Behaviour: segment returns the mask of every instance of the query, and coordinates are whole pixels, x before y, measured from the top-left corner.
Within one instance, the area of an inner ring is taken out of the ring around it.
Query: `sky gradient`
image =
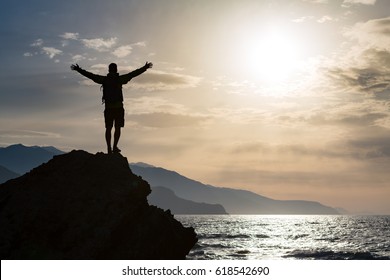
[[[75,62],[88,71],[105,75],[108,63],[117,62],[120,74],[142,67],[147,60],[153,62],[154,67],[124,87],[126,122],[119,145],[129,162],[144,162],[176,171],[186,176],[212,185],[247,189],[275,199],[306,199],[358,213],[362,212],[390,214],[390,15],[390,2],[385,0],[369,0],[181,1],[177,0],[155,1],[72,1],[38,0],[32,5],[27,1],[9,1],[1,3],[0,54],[2,65],[0,72],[0,146],[18,143],[29,145],[51,145],[66,151],[82,149],[92,152],[105,151],[103,110],[100,87],[68,68]]]

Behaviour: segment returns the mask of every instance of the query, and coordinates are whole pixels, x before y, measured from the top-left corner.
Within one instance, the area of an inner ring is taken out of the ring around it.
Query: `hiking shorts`
[[[124,120],[124,115],[125,113],[124,108],[105,108],[104,114],[105,120],[105,127],[108,128],[112,128],[115,124],[115,127],[124,127],[125,119]]]

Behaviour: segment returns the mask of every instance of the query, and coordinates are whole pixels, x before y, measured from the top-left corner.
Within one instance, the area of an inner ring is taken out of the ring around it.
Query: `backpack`
[[[106,75],[108,76],[107,77],[101,87],[103,89],[102,104],[106,103],[123,102],[122,84],[119,78],[119,74],[115,73],[110,73]]]

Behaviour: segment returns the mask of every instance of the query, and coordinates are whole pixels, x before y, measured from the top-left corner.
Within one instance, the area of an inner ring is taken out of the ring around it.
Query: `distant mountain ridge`
[[[188,201],[200,204],[203,203],[210,205],[221,205],[227,213],[232,214],[340,214],[337,210],[314,201],[294,200],[275,200],[246,190],[218,187],[201,183],[183,176],[176,172],[144,163],[133,163],[129,166],[134,173],[141,176],[148,181],[151,187],[164,187],[174,192],[172,194],[168,194],[167,191],[159,192],[160,197],[156,196],[153,198],[156,206],[166,209],[166,195],[171,195],[171,202],[177,202],[178,204],[172,204],[171,208],[181,205],[187,201],[188,205],[194,205]],[[53,147],[29,147],[19,144],[0,149],[0,165],[16,173],[23,174],[35,167],[50,160],[54,155],[65,153]],[[210,207],[218,212],[221,209]],[[187,214],[188,212],[181,213],[176,212],[176,214]],[[184,200],[179,202],[180,198]],[[217,214],[213,212],[211,214]]]
[[[50,160],[53,156],[65,153],[59,150],[54,147],[42,147],[36,146],[28,147],[21,144],[16,144],[4,148],[0,148],[0,165],[5,167],[10,170],[21,175],[29,171],[33,168],[41,164]]]
[[[152,191],[148,198],[148,202],[153,205],[155,205],[163,209],[170,210],[174,214],[228,214],[222,205],[218,204],[201,203],[190,200],[180,198],[171,190],[165,187],[152,187]]]
[[[13,179],[20,176],[20,174],[18,174],[12,171],[5,167],[1,166],[0,167],[0,184],[5,182],[11,179]]]
[[[190,199],[196,202],[203,202],[213,204],[221,204],[229,214],[330,214],[332,215],[340,213],[335,209],[314,201],[294,200],[276,200],[268,198],[246,190],[218,187],[204,184],[181,175],[174,171],[167,170],[160,167],[147,167],[143,165],[130,164],[131,168],[135,174],[142,176],[152,187],[159,186],[163,186],[172,190],[178,196],[184,199]]]

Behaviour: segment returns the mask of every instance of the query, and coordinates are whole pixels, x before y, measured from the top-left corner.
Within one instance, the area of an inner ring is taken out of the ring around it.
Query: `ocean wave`
[[[291,235],[287,238],[295,240],[309,236],[309,234],[299,234],[297,235]]]
[[[390,259],[389,257],[384,257],[368,252],[345,252],[343,251],[337,252],[330,250],[295,250],[283,256],[285,258],[307,259],[318,260],[386,260]]]
[[[270,236],[262,234],[258,234],[254,236],[257,238],[262,239],[270,238]]]
[[[248,250],[240,250],[235,253],[237,254],[247,254],[252,253]]]
[[[202,250],[194,250],[196,251],[191,251],[190,254],[190,256],[198,256],[205,255],[205,252]]]
[[[261,239],[272,238],[268,235],[264,234],[249,235],[245,234],[198,234],[198,238],[201,239],[233,239],[237,238],[246,239],[253,238],[253,237]],[[307,234],[305,235],[301,235],[295,236],[295,240],[297,238],[308,236]]]
[[[214,244],[202,243],[202,247],[213,248],[219,249],[232,248],[229,246],[225,245],[218,243],[220,244]]]
[[[224,237],[226,238],[230,238],[234,239],[238,238],[245,239],[250,238],[250,236],[245,234],[236,234],[230,235],[228,234]]]
[[[237,251],[233,253],[228,255],[228,256],[241,259],[241,258],[245,258],[246,256],[247,255],[251,253],[249,250],[241,250]]]
[[[313,240],[319,241],[323,241],[332,242],[332,243],[340,240],[340,238],[338,237],[334,237],[330,238],[318,238]]]
[[[237,239],[235,238],[247,239],[251,237],[250,235],[242,234],[202,234],[198,235],[198,238],[203,239]]]

